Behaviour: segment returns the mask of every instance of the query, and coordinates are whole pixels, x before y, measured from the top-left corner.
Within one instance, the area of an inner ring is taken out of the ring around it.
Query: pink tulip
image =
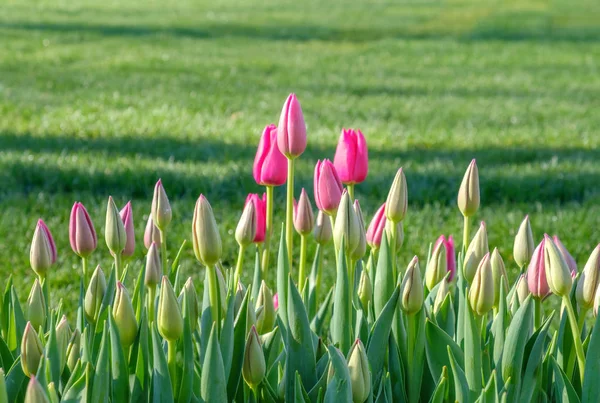
[[[447,267],[447,271],[451,273],[448,277],[448,282],[452,281],[455,275],[456,271],[456,260],[454,242],[452,236],[448,236],[447,240],[444,235],[440,235],[440,236],[436,241],[434,245],[434,250],[440,242],[443,242],[446,249]]]
[[[256,214],[257,212],[257,224],[256,233],[253,243],[260,243],[264,242],[265,238],[266,226],[266,194],[263,193],[262,198],[257,194],[250,194],[248,195],[244,205],[249,202],[254,203]]]
[[[385,208],[385,202],[376,212],[371,221],[368,227],[366,234],[366,238],[367,242],[371,248],[375,249],[379,248],[382,239],[382,235],[385,228],[386,223]]]
[[[305,151],[307,142],[306,127],[300,104],[297,99],[295,94],[290,94],[285,103],[282,110],[277,130],[277,142],[279,150],[288,158],[291,159],[298,157]]]
[[[274,309],[277,310],[278,310],[279,306],[278,299],[278,293],[276,293],[273,295],[273,299]]]
[[[551,292],[547,281],[545,269],[545,258],[544,256],[545,240],[542,240],[540,244],[535,249],[527,270],[527,279],[529,290],[534,297],[542,299],[546,297]]]
[[[557,235],[554,235],[552,238],[555,244],[558,248],[560,252],[565,260],[573,278],[577,275],[577,265],[575,260],[572,256],[568,251]]]
[[[343,184],[356,184],[364,181],[368,172],[368,154],[366,141],[361,131],[352,129],[343,129],[338,142],[334,159],[334,165]]]
[[[30,264],[32,269],[41,277],[45,277],[47,270],[56,262],[57,254],[55,243],[51,234],[48,228],[41,218],[39,219],[36,226],[30,248]]]
[[[277,129],[275,125],[271,124],[266,127],[263,132],[259,143],[257,152],[255,156],[253,168],[253,175],[257,184],[264,186],[280,186],[285,184],[287,176],[287,158],[282,154],[277,145]]]
[[[333,214],[338,208],[342,195],[344,189],[334,166],[329,159],[322,160],[324,161],[319,160],[315,166],[314,181],[314,188],[315,202],[319,210],[322,210],[329,215]]]
[[[298,203],[294,199],[293,208],[293,220],[294,226],[297,232],[302,235],[307,235],[311,233],[313,229],[314,225],[314,217],[311,204],[307,194],[304,188],[302,188],[300,198]]]
[[[135,249],[135,237],[131,202],[129,201],[120,212],[120,215],[123,222],[125,228],[126,238],[126,244],[124,249],[122,253],[124,257],[125,256],[133,256]]]
[[[69,234],[70,242],[72,250],[79,256],[83,258],[87,257],[97,248],[97,236],[93,224],[87,211],[82,203],[76,202],[73,206],[70,217]]]
[[[149,249],[152,243],[156,243],[157,248],[160,248],[160,233],[159,229],[155,226],[151,214],[148,218],[147,224],[145,228],[144,237],[144,245],[146,249]]]
[[[57,259],[57,251],[54,239],[49,229],[45,223],[41,218],[40,220],[39,218],[37,226],[42,230],[49,247],[51,259],[51,264],[55,263]]]

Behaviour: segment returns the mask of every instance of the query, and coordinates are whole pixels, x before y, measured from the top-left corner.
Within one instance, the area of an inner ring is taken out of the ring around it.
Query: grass
[[[138,240],[137,257],[142,258],[141,239],[155,181],[161,176],[174,208],[174,221],[170,230],[171,250],[190,234],[193,205],[198,195],[204,192],[212,203],[225,240],[225,265],[233,265],[236,251],[232,236],[246,193],[261,191],[252,180],[251,166],[259,134],[266,124],[277,121],[282,103],[290,91],[298,93],[308,126],[309,148],[298,164],[297,194],[302,186],[312,195],[312,167],[318,158],[332,157],[341,127],[359,127],[369,137],[370,177],[356,190],[368,219],[384,199],[396,169],[403,165],[408,179],[409,208],[400,263],[404,266],[415,253],[424,259],[429,243],[441,233],[460,235],[463,223],[455,204],[457,187],[471,158],[477,158],[481,176],[482,208],[477,218],[488,222],[490,245],[499,248],[513,274],[512,239],[523,216],[530,213],[536,239],[546,232],[559,234],[581,267],[600,238],[600,113],[600,7],[597,1],[384,1],[193,1],[159,2],[35,1],[21,2],[0,0],[0,205],[0,276],[13,275],[23,300],[34,277],[28,265],[29,244],[37,217],[44,217],[53,232],[59,249],[59,263],[50,280],[70,305],[77,298],[79,263],[68,244],[68,216],[73,202],[80,199],[89,209],[102,240],[91,262],[110,265],[102,234],[107,195],[113,195],[121,206],[131,198]],[[203,271],[187,249],[184,269],[200,286]],[[283,206],[284,188],[275,191],[279,206]],[[275,219],[284,219],[279,207]]]

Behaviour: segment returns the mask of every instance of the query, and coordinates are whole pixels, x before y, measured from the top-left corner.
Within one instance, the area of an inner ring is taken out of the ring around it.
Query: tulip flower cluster
[[[31,244],[30,265],[36,276],[26,302],[22,305],[11,278],[7,280],[0,302],[0,402],[285,402],[452,402],[545,401],[596,402],[600,393],[600,326],[596,326],[600,296],[600,244],[593,250],[582,271],[558,236],[539,235],[537,247],[528,215],[515,233],[513,259],[505,262],[499,249],[488,245],[488,226],[482,221],[471,238],[472,223],[480,208],[479,175],[475,159],[467,168],[456,200],[465,225],[460,246],[450,234],[429,242],[429,254],[403,262],[399,259],[408,211],[408,173],[399,168],[380,207],[369,205],[366,211],[376,210],[367,227],[356,189],[368,175],[367,139],[359,129],[342,130],[333,160],[319,159],[314,170],[314,189],[303,189],[295,195],[294,164],[307,147],[307,130],[298,98],[293,94],[285,101],[278,127],[269,124],[262,133],[253,167],[254,180],[266,190],[249,195],[240,208],[240,219],[233,235],[239,247],[237,260],[231,268],[224,264],[221,233],[208,198],[198,196],[190,226],[191,248],[184,239],[179,250],[170,249],[166,238],[174,215],[162,181],[157,181],[142,241],[147,253],[141,265],[131,261],[136,247],[131,201],[120,212],[113,197],[108,198],[104,230],[105,246],[99,245],[94,222],[81,202],[72,205],[68,237],[74,255],[60,255],[81,262],[77,312],[66,312],[52,293],[53,268],[58,257],[53,235],[42,219],[38,221]],[[286,184],[285,220],[277,244],[273,239],[274,190]],[[197,262],[190,278],[183,279],[180,269],[182,252],[192,248]],[[112,267],[87,268],[99,248],[109,252]],[[244,273],[244,261],[251,252],[254,257],[254,273]],[[331,254],[335,263],[325,264],[323,254]],[[276,262],[269,261],[271,247],[276,248]],[[336,281],[324,285],[323,272]],[[316,244],[314,255],[309,257],[310,243]],[[293,249],[294,238],[299,238],[299,248]]]

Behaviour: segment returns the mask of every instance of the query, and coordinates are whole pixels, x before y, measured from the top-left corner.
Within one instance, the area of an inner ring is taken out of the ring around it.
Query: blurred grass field
[[[59,261],[50,281],[70,303],[75,303],[78,287],[79,262],[68,244],[68,217],[73,201],[80,200],[88,207],[99,233],[99,247],[91,263],[111,264],[102,236],[107,196],[112,194],[120,206],[132,199],[139,263],[143,258],[142,236],[155,180],[162,178],[175,210],[169,237],[172,254],[184,238],[190,238],[193,207],[198,194],[204,193],[212,203],[224,238],[225,265],[231,265],[237,253],[232,234],[247,192],[263,191],[252,180],[251,166],[261,129],[276,120],[288,92],[296,92],[301,102],[308,128],[310,146],[298,165],[297,193],[304,186],[312,196],[312,170],[317,158],[332,158],[341,127],[358,127],[368,136],[371,174],[356,190],[368,220],[385,197],[396,168],[405,167],[409,190],[409,208],[400,265],[405,265],[414,253],[424,259],[429,245],[440,233],[460,235],[463,221],[455,205],[456,191],[470,158],[478,158],[483,207],[477,217],[487,222],[491,247],[497,246],[514,274],[512,239],[525,213],[531,215],[536,241],[546,232],[558,234],[582,267],[600,237],[600,3],[594,0],[564,1],[353,1],[231,0],[209,1],[26,1],[0,0],[0,265],[2,283],[12,273],[23,300],[34,276],[28,265],[29,244],[37,218],[44,217],[58,243]],[[188,247],[183,268],[200,286],[203,273]],[[282,206],[285,189],[278,188],[275,195]],[[333,267],[325,266],[331,284]],[[275,220],[284,218],[280,207]]]

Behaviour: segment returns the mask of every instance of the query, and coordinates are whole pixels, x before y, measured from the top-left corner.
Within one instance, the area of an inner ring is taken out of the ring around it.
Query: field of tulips
[[[600,326],[594,326],[600,298],[600,246],[595,248],[581,273],[559,238],[545,235],[536,247],[528,216],[523,219],[514,241],[513,255],[521,274],[510,280],[499,250],[488,245],[486,224],[475,222],[480,205],[478,166],[474,159],[468,166],[458,192],[457,205],[465,220],[462,241],[440,235],[427,254],[404,263],[397,258],[404,236],[403,219],[410,213],[406,174],[399,168],[384,202],[367,226],[354,191],[368,176],[368,147],[361,130],[342,130],[333,162],[326,159],[316,163],[314,174],[315,213],[304,188],[296,201],[294,191],[295,163],[307,146],[306,128],[299,101],[292,93],[284,104],[279,124],[265,127],[254,162],[253,176],[266,193],[249,195],[233,235],[240,248],[235,267],[224,267],[221,236],[209,201],[200,194],[190,223],[191,245],[167,243],[172,211],[164,184],[159,180],[155,187],[151,213],[144,236],[147,255],[141,271],[130,261],[134,245],[131,203],[120,211],[109,196],[104,231],[106,246],[114,262],[112,267],[88,267],[88,258],[99,249],[96,229],[82,202],[73,204],[69,229],[71,249],[81,260],[79,299],[77,313],[63,312],[63,302],[53,294],[51,272],[58,256],[51,230],[40,219],[31,242],[30,265],[37,276],[25,304],[21,303],[11,279],[7,281],[0,305],[0,402],[147,402],[406,402],[491,402],[528,401],[595,402],[600,394]],[[192,247],[204,276],[182,279],[179,270],[184,249]],[[273,187],[287,186],[286,206],[274,206]],[[241,282],[245,258],[255,262],[251,284]],[[323,252],[328,248],[336,253],[335,265],[323,265]],[[327,290],[322,279],[324,271],[335,272],[335,284]],[[285,210],[285,223],[273,223],[273,209]],[[293,244],[299,242],[300,257],[292,257]],[[315,256],[308,256],[309,243],[316,243]],[[276,248],[277,261],[270,261],[270,248]],[[67,314],[77,319],[69,324]],[[201,283],[203,295],[196,294]]]

